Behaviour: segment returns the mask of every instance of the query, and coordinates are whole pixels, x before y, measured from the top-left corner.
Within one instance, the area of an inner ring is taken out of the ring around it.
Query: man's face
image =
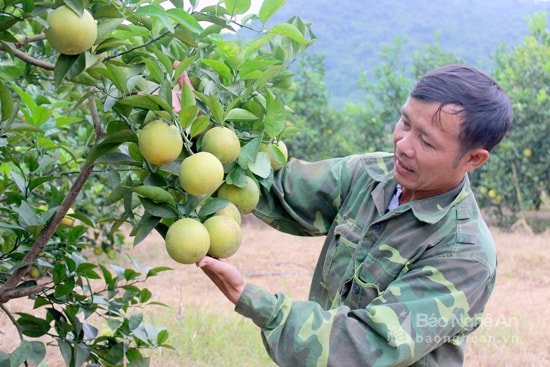
[[[409,97],[402,109],[401,117],[394,130],[394,147],[395,159],[394,176],[396,180],[403,188],[403,202],[425,198],[447,192],[460,184],[469,168],[467,154],[463,157],[459,157],[459,130],[461,118],[461,114],[452,114],[457,106],[449,105],[443,107],[440,116],[440,120],[433,118],[440,104],[436,102],[426,102]]]

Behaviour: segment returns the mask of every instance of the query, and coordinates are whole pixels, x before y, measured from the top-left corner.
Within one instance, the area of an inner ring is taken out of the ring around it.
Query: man
[[[197,263],[236,307],[236,312],[252,319],[261,329],[266,349],[274,361],[281,366],[462,366],[467,335],[479,327],[481,315],[495,283],[496,256],[492,238],[473,196],[467,174],[487,161],[491,150],[500,142],[512,123],[513,113],[509,99],[493,79],[473,68],[462,65],[450,65],[428,73],[419,80],[403,106],[394,133],[394,152],[358,155],[312,163],[294,161],[279,173],[270,192],[264,194],[255,214],[277,229],[297,235],[327,235],[312,281],[309,301],[297,302],[282,294],[274,295],[244,281],[239,272],[226,261],[206,257]]]

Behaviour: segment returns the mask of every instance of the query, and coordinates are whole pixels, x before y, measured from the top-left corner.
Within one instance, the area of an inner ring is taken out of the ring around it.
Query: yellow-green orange
[[[235,221],[239,224],[241,224],[241,222],[242,218],[239,209],[232,202],[228,202],[226,206],[216,212],[216,215],[224,215],[229,217]]]
[[[242,236],[240,225],[228,216],[222,215],[214,215],[205,221],[204,225],[208,231],[210,239],[210,247],[208,251],[208,255],[217,258],[226,258],[231,256],[236,253],[241,244]]]
[[[198,220],[191,218],[184,218],[178,220],[171,225],[168,230],[165,237],[166,250],[171,258],[177,262],[184,264],[194,264],[207,254],[210,244],[210,238],[206,227]]]
[[[532,153],[531,149],[527,148],[523,151],[523,153],[524,157],[529,158],[531,157]]]
[[[49,15],[47,21],[49,26],[45,31],[45,35],[51,46],[62,54],[71,55],[79,54],[89,49],[96,41],[98,32],[95,20],[89,11],[84,10],[82,16],[79,16],[67,6],[60,6]]]
[[[283,167],[283,162],[280,162],[275,156],[273,151],[275,146],[283,154],[285,163],[288,159],[288,149],[283,141],[280,141],[272,143],[262,143],[259,150],[266,152],[270,159],[270,163],[273,170],[277,171]]]
[[[218,197],[224,198],[230,200],[238,208],[241,213],[246,214],[251,212],[257,205],[259,201],[260,195],[259,189],[255,181],[246,175],[246,185],[242,187],[225,183],[221,185],[218,191]]]
[[[235,161],[240,153],[240,143],[238,138],[234,131],[229,128],[219,126],[212,128],[205,133],[203,137],[201,150],[212,153],[214,155],[220,160],[223,165],[225,165]]]
[[[179,182],[185,191],[192,195],[199,196],[214,192],[223,182],[224,172],[222,163],[212,154],[208,152],[199,152],[184,159],[181,164],[180,169]]]
[[[156,120],[145,125],[138,137],[138,146],[141,153],[144,158],[151,163],[157,165],[167,164],[175,160],[181,153],[183,146],[183,140],[178,128],[174,125],[170,125],[164,121],[160,120]]]
[[[34,279],[36,279],[40,278],[41,274],[40,270],[35,266],[32,266],[30,270],[29,271],[29,276]]]

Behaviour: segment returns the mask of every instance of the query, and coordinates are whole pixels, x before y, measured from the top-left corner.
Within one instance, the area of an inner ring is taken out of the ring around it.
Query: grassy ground
[[[232,311],[233,307],[214,287],[197,267],[175,264],[165,253],[160,238],[154,237],[129,252],[144,266],[168,265],[176,270],[153,277],[147,287],[155,293],[155,301],[167,304],[168,308],[154,307],[144,309],[145,317],[152,323],[170,330],[170,342],[177,350],[162,349],[152,352],[152,367],[184,366],[189,367],[275,367],[264,350],[259,332],[255,325]],[[546,306],[550,300],[550,253],[547,249],[550,238],[550,232],[539,234],[505,233],[495,229],[494,233],[499,259],[498,277],[493,296],[487,306],[482,325],[470,338],[466,358],[465,367],[550,366],[550,332],[546,326],[550,323],[550,308]],[[248,281],[255,283],[272,292],[283,292],[299,300],[306,299],[311,275],[323,239],[301,238],[281,234],[250,218],[243,225],[244,242],[240,250],[231,260],[245,275]],[[10,351],[18,344],[15,335],[4,315],[0,313],[0,351]],[[27,300],[7,303],[12,312],[17,310],[32,311]],[[64,365],[53,348],[48,357],[49,367]],[[99,261],[109,261],[100,256]]]

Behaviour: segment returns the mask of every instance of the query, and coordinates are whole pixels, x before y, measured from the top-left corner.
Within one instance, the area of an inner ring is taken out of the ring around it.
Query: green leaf
[[[180,8],[173,8],[166,10],[167,15],[172,19],[176,21],[177,23],[183,25],[187,29],[192,32],[196,34],[200,34],[203,30],[203,29],[197,20],[192,16]]]
[[[271,173],[272,168],[271,166],[271,162],[270,158],[268,154],[264,152],[258,152],[255,161],[249,163],[249,168],[251,172],[258,176],[262,178],[268,178]]]
[[[251,0],[224,0],[224,2],[228,11],[230,15],[243,14],[247,12],[250,9],[251,5]]]
[[[265,35],[247,42],[243,47],[243,51],[244,51],[246,57],[247,57],[262,47],[267,44],[277,36],[274,34],[267,34]]]
[[[151,16],[159,18],[169,31],[172,32],[174,31],[174,25],[170,21],[170,19],[167,14],[166,10],[159,6],[155,5],[147,5],[139,7],[134,14],[142,15]]]
[[[289,38],[297,42],[302,45],[306,45],[306,40],[300,30],[293,25],[288,23],[277,23],[272,29],[268,31],[269,33],[278,34]]]
[[[127,83],[128,77],[127,72],[127,68],[121,67],[116,65],[112,63],[105,63],[107,68],[103,74],[110,80],[114,83],[118,90],[124,93],[127,93]]]
[[[284,104],[278,99],[268,99],[267,110],[264,123],[264,130],[267,135],[271,138],[276,137],[283,131],[286,125],[286,112]]]
[[[278,64],[281,62],[274,58],[264,59],[260,60],[256,59],[248,60],[244,63],[239,71],[240,78],[243,80],[252,79],[256,79],[265,69],[274,64]]]
[[[50,324],[45,320],[26,313],[21,312],[17,313],[20,317],[16,320],[23,334],[29,337],[37,338],[42,336],[46,334],[50,329]]]
[[[137,229],[133,235],[135,236],[133,246],[136,246],[144,240],[160,221],[163,218],[153,216],[145,213],[141,219],[140,223],[138,224]]]
[[[45,132],[40,127],[24,122],[14,122],[5,130],[8,132],[22,131],[35,132]]]
[[[119,100],[116,102],[124,105],[128,105],[133,107],[146,109],[155,111],[159,110],[159,105],[147,95],[132,95]]]
[[[150,199],[157,202],[163,202],[175,206],[176,202],[173,196],[167,191],[160,187],[154,186],[143,185],[136,187],[132,187],[131,190],[139,195]]]
[[[209,94],[207,104],[210,109],[211,112],[214,119],[217,123],[222,124],[224,120],[224,107],[216,96],[212,94]]]
[[[171,206],[160,203],[140,196],[140,200],[146,212],[152,216],[156,217],[165,218],[175,218],[179,217],[179,213]]]
[[[251,112],[247,110],[239,108],[234,108],[232,109],[226,113],[225,120],[228,121],[251,121],[258,120],[258,117]]]
[[[74,11],[79,17],[81,17],[84,11],[84,4],[82,0],[64,0],[64,4]]]
[[[77,75],[81,73],[85,68],[85,58],[78,55],[68,55],[60,54],[58,58],[54,67],[54,71],[55,81],[56,85],[60,85],[67,74],[71,71],[72,75]],[[73,68],[74,66],[74,70],[70,70]]]
[[[147,278],[158,275],[160,273],[165,271],[169,271],[173,270],[173,268],[164,266],[160,266],[162,267],[158,267],[152,268],[147,270],[146,274],[146,278]]]
[[[183,130],[190,126],[197,117],[199,110],[198,106],[193,105],[189,105],[189,106],[182,107],[182,108],[178,115],[178,119]]]
[[[285,65],[275,65],[271,67],[270,67],[263,72],[262,73],[257,79],[255,82],[255,86],[257,89],[261,89],[268,82],[277,74],[281,71],[285,69]]]
[[[165,101],[167,100],[158,96],[152,95],[147,95],[146,97],[148,98],[159,106],[162,110],[167,111],[171,113],[173,109],[171,104]]]
[[[97,158],[105,154],[110,152],[121,144],[126,142],[130,142],[137,143],[137,135],[133,131],[128,129],[124,129],[108,135],[95,146],[91,149],[86,159],[86,164],[90,165],[95,162]]]
[[[202,221],[203,220],[205,219],[209,216],[226,207],[229,200],[221,198],[213,198],[211,199],[206,201],[206,202],[201,208],[198,214]]]
[[[267,22],[278,10],[280,8],[287,3],[283,0],[264,0],[262,3],[259,13],[259,17],[262,24],[266,24]]]
[[[224,63],[220,61],[208,59],[201,59],[200,61],[204,64],[210,67],[220,75],[224,80],[226,84],[230,82],[232,78],[231,69]]]
[[[114,152],[112,153],[108,153],[103,155],[96,160],[96,164],[114,164],[131,165],[141,167],[142,164],[130,156],[122,153]]]
[[[12,115],[13,111],[14,103],[9,90],[5,84],[0,80],[0,122],[7,120]]]
[[[9,16],[4,16],[0,17],[0,32],[2,32],[6,31],[14,25],[19,22],[19,19],[17,17],[13,16],[7,17]]]
[[[201,134],[210,124],[210,120],[208,116],[202,115],[201,115],[194,121],[191,127],[190,134],[192,138]]]

